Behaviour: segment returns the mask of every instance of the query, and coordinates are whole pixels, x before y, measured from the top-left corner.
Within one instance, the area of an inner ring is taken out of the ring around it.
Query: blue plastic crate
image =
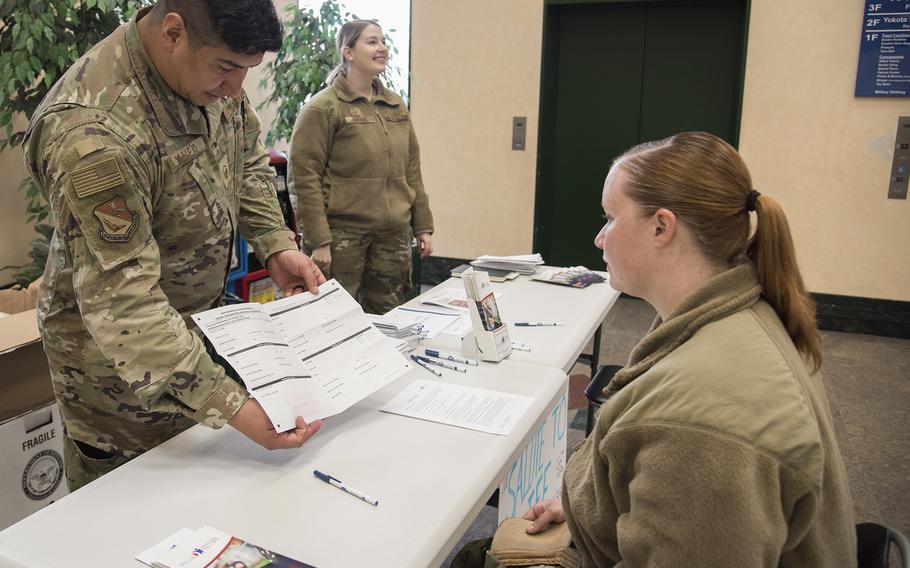
[[[226,289],[229,293],[236,294],[236,282],[248,273],[248,243],[237,233],[234,240],[234,253],[232,259],[230,272],[228,273]]]

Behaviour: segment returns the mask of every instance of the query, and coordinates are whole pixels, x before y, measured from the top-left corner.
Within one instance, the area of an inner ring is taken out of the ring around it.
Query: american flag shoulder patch
[[[70,175],[76,195],[81,199],[113,187],[123,184],[125,180],[115,157],[110,157],[75,171]]]

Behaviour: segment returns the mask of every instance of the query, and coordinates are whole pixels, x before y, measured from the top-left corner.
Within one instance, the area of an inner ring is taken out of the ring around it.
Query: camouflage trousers
[[[370,232],[331,228],[332,235],[330,276],[336,279],[358,301],[367,313],[382,314],[403,303],[411,287],[411,245],[413,237],[411,227],[407,227],[377,232]]]
[[[79,447],[78,443],[68,436],[63,436],[64,454],[64,467],[69,491],[72,492],[95,480],[130,460],[122,455],[106,453],[88,446]]]

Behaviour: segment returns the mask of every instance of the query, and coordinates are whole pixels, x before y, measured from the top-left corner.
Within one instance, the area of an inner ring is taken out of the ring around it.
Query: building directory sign
[[[864,14],[855,92],[855,96],[904,97],[910,96],[910,0],[866,0]]]

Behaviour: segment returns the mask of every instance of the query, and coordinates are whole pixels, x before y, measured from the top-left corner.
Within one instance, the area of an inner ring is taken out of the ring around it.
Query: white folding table
[[[301,449],[270,452],[255,445],[229,426],[217,432],[198,425],[0,533],[0,567],[27,566],[142,566],[133,557],[181,527],[199,528],[205,524],[318,567],[438,567],[502,479],[506,469],[526,447],[533,432],[566,389],[567,377],[561,369],[512,361],[476,366],[465,374],[445,371],[443,381],[531,396],[535,400],[510,436],[500,436],[379,412],[379,408],[415,378],[436,378],[419,367],[338,416],[326,420],[322,430]],[[380,500],[375,508],[313,477],[313,469],[319,469]]]

